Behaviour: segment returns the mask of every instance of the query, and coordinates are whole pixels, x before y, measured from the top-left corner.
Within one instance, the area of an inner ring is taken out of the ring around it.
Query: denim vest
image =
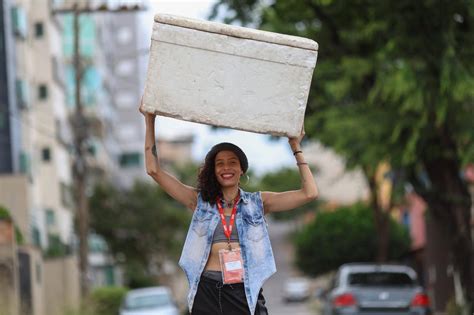
[[[275,262],[264,215],[263,204],[260,192],[250,193],[240,190],[240,197],[235,222],[238,233],[244,268],[244,284],[246,297],[251,315],[254,314],[259,292],[265,282],[276,270]],[[188,305],[191,312],[201,275],[208,260],[212,244],[212,239],[215,228],[221,223],[216,205],[212,206],[207,202],[203,201],[199,193],[197,206],[194,212],[180,259],[179,264],[186,274],[189,284]]]

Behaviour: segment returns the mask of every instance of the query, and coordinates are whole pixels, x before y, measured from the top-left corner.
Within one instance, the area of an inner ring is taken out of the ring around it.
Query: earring
[[[250,180],[250,178],[248,174],[246,174],[247,181],[246,182],[244,185],[248,185]]]

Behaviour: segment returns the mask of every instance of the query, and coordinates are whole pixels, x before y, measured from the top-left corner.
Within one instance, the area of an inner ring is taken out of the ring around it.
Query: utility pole
[[[88,126],[88,121],[85,115],[81,98],[81,84],[84,72],[80,50],[80,19],[81,14],[107,13],[127,13],[147,10],[145,7],[137,4],[131,6],[121,5],[116,8],[109,8],[106,3],[95,8],[91,8],[86,1],[82,8],[77,4],[82,2],[78,1],[68,8],[53,8],[52,14],[73,14],[74,49],[73,50],[73,61],[75,76],[75,113],[71,120],[71,124],[73,129],[74,160],[73,164],[74,186],[77,210],[76,211],[79,239],[79,260],[81,292],[82,297],[86,297],[89,291],[88,268],[89,270],[88,257],[89,213],[88,202],[86,194],[86,188],[88,177],[88,168],[86,156],[87,152]]]

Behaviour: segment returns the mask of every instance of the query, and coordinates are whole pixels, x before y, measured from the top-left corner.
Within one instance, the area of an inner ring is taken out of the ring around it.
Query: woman
[[[284,192],[263,192],[249,193],[239,188],[240,178],[248,169],[247,157],[240,148],[230,143],[221,143],[214,146],[207,155],[198,176],[198,187],[194,188],[186,185],[160,167],[159,158],[155,143],[155,115],[145,112],[140,106],[140,111],[145,117],[146,124],[145,157],[147,173],[173,198],[194,212],[179,263],[186,274],[189,284],[188,305],[192,315],[215,315],[268,314],[262,292],[263,283],[276,271],[275,263],[264,216],[269,213],[288,210],[296,208],[317,198],[318,190],[310,169],[305,161],[300,145],[304,132],[298,137],[289,139],[289,144],[294,154],[301,178],[301,189]]]

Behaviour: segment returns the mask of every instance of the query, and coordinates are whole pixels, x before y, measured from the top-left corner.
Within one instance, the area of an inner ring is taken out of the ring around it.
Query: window
[[[29,107],[28,96],[28,86],[25,80],[17,79],[15,83],[17,102],[20,109],[25,109]]]
[[[409,275],[405,273],[399,272],[363,272],[359,273],[353,273],[349,275],[349,285],[370,286],[411,286],[415,284],[413,279],[411,279]]]
[[[51,159],[51,152],[50,148],[43,148],[42,151],[42,161],[45,162],[49,162]]]
[[[120,76],[126,76],[130,75],[134,72],[135,68],[135,65],[133,61],[127,60],[128,61],[123,61],[119,62],[117,66],[115,68],[115,73]]]
[[[71,187],[66,184],[62,182],[61,184],[60,182],[60,189],[62,204],[66,207],[68,208],[72,208],[74,204],[73,195]]]
[[[116,36],[119,43],[123,45],[130,43],[130,42],[132,39],[132,33],[129,27],[123,27],[119,29]]]
[[[40,100],[44,100],[47,99],[48,95],[48,90],[46,85],[42,84],[38,86],[38,96]]]
[[[121,91],[117,93],[115,98],[116,104],[118,108],[131,108],[135,106],[137,101],[137,97],[134,93],[127,91]]]
[[[119,161],[120,165],[122,168],[135,167],[140,166],[141,162],[141,154],[137,152],[132,152],[130,153],[124,153],[120,155]]]
[[[20,155],[20,172],[26,174],[30,174],[31,170],[30,165],[30,158],[28,154],[24,152],[21,152]]]
[[[42,283],[41,282],[42,277],[40,276],[42,275],[41,272],[41,267],[40,263],[36,263],[35,265],[36,269],[36,279],[38,284]]]
[[[52,209],[47,209],[46,212],[46,225],[49,227],[54,226],[56,224],[56,220],[55,213]]]
[[[34,226],[31,228],[32,232],[33,245],[38,246],[36,247],[41,247],[41,237],[39,229],[35,226]]]
[[[42,22],[36,22],[34,26],[35,32],[35,36],[36,38],[40,38],[43,37],[44,33],[44,27]]]
[[[27,23],[26,14],[24,9],[20,7],[13,7],[11,10],[13,29],[13,31],[16,37],[22,39],[26,39],[27,35]]]

